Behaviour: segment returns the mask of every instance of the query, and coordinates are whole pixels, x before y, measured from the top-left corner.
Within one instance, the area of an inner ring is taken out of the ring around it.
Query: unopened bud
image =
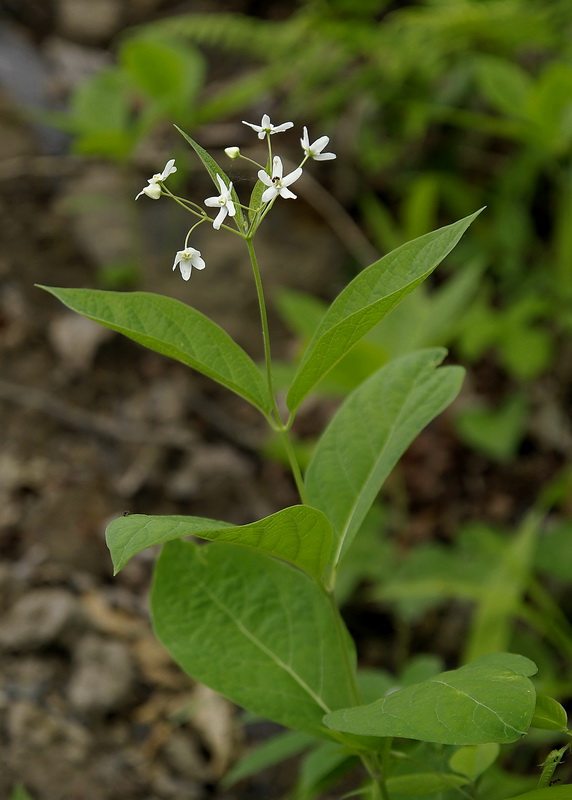
[[[225,148],[225,153],[229,158],[234,159],[235,159],[241,156],[239,147],[233,146],[234,147],[229,147]]]

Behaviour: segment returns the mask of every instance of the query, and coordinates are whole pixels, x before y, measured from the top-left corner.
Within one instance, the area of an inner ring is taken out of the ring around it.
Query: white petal
[[[260,131],[261,129],[262,128],[258,125],[253,124],[243,120],[242,123],[250,127],[254,130],[256,131]]]
[[[283,166],[281,158],[278,156],[273,157],[272,177],[275,178],[282,179],[283,171]]]
[[[213,222],[213,228],[218,230],[228,213],[226,206],[222,206],[219,211],[217,216]]]
[[[236,213],[236,211],[234,203],[230,200],[226,202],[226,208],[230,216],[234,216]]]
[[[329,137],[323,136],[319,138],[311,145],[311,149],[315,154],[319,154],[329,142]]]
[[[216,178],[220,188],[221,192],[221,194],[225,194],[227,190],[227,188],[226,184],[219,174],[216,174]]]
[[[261,199],[262,203],[266,203],[274,199],[278,195],[279,191],[274,185],[272,185],[263,192]]]
[[[175,163],[175,159],[170,159],[166,164],[164,169],[161,174],[161,180],[165,180],[169,175],[177,171],[177,169],[174,165]]]
[[[303,135],[301,139],[300,138],[301,145],[303,149],[305,151],[309,149],[309,138],[307,129],[304,125],[303,131]]]
[[[265,114],[262,116],[260,128],[266,128],[271,127],[271,125],[270,118],[268,114]]]
[[[219,201],[219,197],[211,197],[204,200],[204,204],[207,206],[212,207],[217,207],[220,205]]]
[[[274,126],[272,132],[273,133],[279,132],[283,132],[289,129],[294,126],[294,122],[287,122],[276,126]]]
[[[204,269],[206,265],[204,260],[200,257],[199,251],[198,250],[196,255],[192,260],[193,267],[199,270],[203,270]]]
[[[326,153],[322,154],[319,154],[314,156],[314,160],[320,161],[324,160],[328,160],[335,159],[336,155],[332,153]]]
[[[268,186],[273,186],[273,183],[271,178],[268,174],[268,173],[263,170],[259,170],[258,173],[258,177],[261,182]]]
[[[266,135],[266,131],[262,129],[260,129],[258,134],[258,138],[262,140],[263,139],[264,139]]]
[[[292,172],[283,178],[281,182],[283,186],[288,186],[298,179],[302,174],[303,171],[301,167],[298,167]]]
[[[136,199],[142,194],[146,195],[152,199],[157,200],[161,197],[161,187],[156,183],[150,183],[145,187],[144,187],[137,197]]]
[[[296,195],[287,188],[283,186],[280,190],[279,193],[281,197],[288,199],[296,199],[298,195]]]

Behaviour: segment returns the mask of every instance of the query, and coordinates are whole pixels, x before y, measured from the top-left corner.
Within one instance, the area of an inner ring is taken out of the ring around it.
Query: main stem
[[[270,340],[267,311],[259,266],[251,237],[245,237],[253,271],[258,299],[261,319],[267,381],[268,388],[272,404],[273,419],[268,419],[281,438],[289,460],[293,476],[303,504],[307,502],[307,496],[300,468],[289,435],[289,427],[283,423],[276,401],[273,382]],[[347,637],[340,614],[332,592],[327,592],[328,597],[336,623],[342,651],[344,653],[345,665],[350,681],[356,704],[361,702],[354,671],[347,643]],[[375,796],[381,800],[389,800],[384,775],[384,765],[379,765],[376,754],[361,754],[361,759],[372,779]]]
[[[265,300],[260,271],[252,239],[248,236],[245,240],[247,245],[254,276],[260,312],[265,359],[265,367],[269,394],[272,402],[274,419],[272,421],[272,426],[280,436],[287,454],[294,479],[302,502],[306,504],[307,500],[305,488],[300,468],[290,439],[288,430],[282,420],[276,401],[273,382],[269,327]]]

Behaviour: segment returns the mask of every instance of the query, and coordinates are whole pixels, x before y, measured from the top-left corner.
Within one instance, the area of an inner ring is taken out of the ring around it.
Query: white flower
[[[267,134],[271,135],[275,133],[283,132],[294,126],[294,122],[288,122],[275,126],[271,123],[269,115],[264,114],[261,120],[261,124],[257,125],[244,121],[242,123],[250,126],[253,130],[257,131],[259,139],[264,139]]]
[[[280,157],[276,156],[273,159],[272,176],[263,170],[258,171],[258,177],[268,187],[263,193],[261,199],[263,203],[267,203],[279,195],[284,198],[288,198],[295,199],[297,196],[287,188],[290,185],[300,177],[303,169],[300,166],[283,178],[283,165]]]
[[[143,193],[153,199],[158,199],[161,195],[161,188],[160,183],[166,180],[169,175],[177,171],[177,168],[174,166],[175,160],[171,158],[166,164],[164,170],[160,173],[154,174],[148,181],[148,185],[137,195],[135,199],[138,199]]]
[[[303,127],[303,136],[300,141],[306,156],[318,161],[335,159],[336,155],[332,153],[322,153],[322,151],[327,145],[329,141],[329,137],[323,136],[317,139],[314,143],[310,144],[307,128]]]
[[[177,252],[173,266],[173,271],[179,266],[182,276],[185,281],[189,280],[193,267],[199,270],[203,270],[206,266],[204,261],[201,257],[200,251],[197,250],[191,247],[186,247],[185,249]]]
[[[233,146],[231,147],[227,147],[224,151],[227,156],[232,159],[236,159],[237,158],[241,155],[239,147]]]
[[[218,197],[212,197],[208,198],[203,202],[210,207],[219,207],[219,212],[213,223],[213,227],[218,230],[227,215],[234,216],[236,211],[231,195],[232,183],[227,187],[222,178],[217,173],[216,177],[220,187],[221,193]]]

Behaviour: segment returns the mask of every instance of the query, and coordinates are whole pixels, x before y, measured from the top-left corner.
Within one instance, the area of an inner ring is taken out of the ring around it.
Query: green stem
[[[288,431],[285,427],[282,427],[277,430],[281,438],[288,457],[291,469],[302,503],[308,504],[308,501],[305,486],[300,468]]]
[[[248,248],[250,258],[254,276],[259,306],[262,329],[265,363],[267,382],[269,393],[272,403],[276,421],[282,427],[281,417],[276,402],[273,384],[271,353],[268,319],[260,271],[252,239],[247,237],[245,240]]]

